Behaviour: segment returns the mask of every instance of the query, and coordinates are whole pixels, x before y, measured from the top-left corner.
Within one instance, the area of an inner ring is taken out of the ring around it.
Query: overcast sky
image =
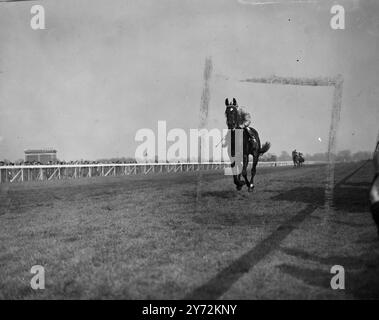
[[[57,149],[59,158],[67,160],[123,156],[133,156],[138,143],[134,141],[136,131],[141,128],[157,129],[157,120],[166,120],[168,128],[197,128],[199,124],[199,112],[203,81],[204,62],[207,55],[212,58],[213,70],[210,86],[210,98],[208,127],[225,128],[224,99],[234,97],[251,112],[254,126],[259,132],[262,140],[272,142],[271,152],[291,151],[294,147],[306,153],[325,152],[327,148],[333,92],[331,88],[299,87],[240,83],[240,79],[272,75],[305,77],[344,75],[344,95],[337,142],[338,149],[373,150],[378,132],[379,108],[379,7],[375,1],[338,1],[346,9],[346,30],[332,30],[330,26],[332,1],[308,2],[302,4],[286,1],[276,4],[259,5],[253,0],[146,1],[114,0],[110,1],[88,0],[51,0],[36,2],[0,3],[0,157],[13,160],[23,158],[23,149],[53,147]],[[46,30],[33,31],[30,27],[30,7],[36,3],[44,5],[46,12]]]

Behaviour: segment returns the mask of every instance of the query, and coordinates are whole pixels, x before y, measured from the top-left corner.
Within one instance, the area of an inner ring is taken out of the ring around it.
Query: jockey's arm
[[[246,117],[246,119],[244,123],[245,128],[246,127],[249,127],[251,123],[251,117],[249,113],[248,113]]]
[[[239,108],[242,110],[240,110],[242,118],[241,128],[242,127],[249,127],[251,123],[251,116],[249,112],[247,112],[245,108],[241,107]]]

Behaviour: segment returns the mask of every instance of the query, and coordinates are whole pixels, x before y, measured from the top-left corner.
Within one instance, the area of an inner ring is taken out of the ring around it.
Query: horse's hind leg
[[[254,183],[254,179],[256,172],[256,167],[258,163],[259,157],[259,155],[254,155],[253,158],[253,162],[251,170],[251,179],[249,184],[248,185],[248,190],[249,192],[253,191],[254,187],[255,187]]]

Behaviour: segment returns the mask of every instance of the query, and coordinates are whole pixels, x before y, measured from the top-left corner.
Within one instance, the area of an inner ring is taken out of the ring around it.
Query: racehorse
[[[225,101],[226,108],[225,113],[227,126],[229,130],[225,138],[226,142],[225,144],[227,148],[228,154],[231,159],[235,158],[231,165],[234,170],[233,175],[234,182],[237,190],[241,190],[242,186],[246,184],[250,193],[254,188],[254,177],[256,173],[256,167],[259,160],[259,156],[268,151],[271,143],[267,142],[262,146],[261,145],[259,135],[255,129],[251,127],[240,128],[239,125],[241,122],[241,113],[239,110],[235,98],[230,104],[227,98]],[[236,138],[241,136],[243,140],[242,142],[243,148],[241,157],[236,153],[241,153],[241,150],[236,150]],[[253,155],[253,159],[251,171],[251,178],[249,182],[247,175],[247,167],[249,163],[249,155]],[[235,168],[239,168],[241,164],[240,158],[242,158],[242,172],[237,174]],[[244,182],[240,180],[241,174],[245,180]]]
[[[295,149],[293,152],[292,150],[292,157],[294,165],[294,167],[298,166],[301,167],[305,160],[301,152],[297,152]]]
[[[298,164],[298,154],[295,149],[293,152],[292,150],[292,158],[294,165],[295,168]]]
[[[303,157],[302,153],[299,152],[298,157],[299,166],[302,166],[305,161],[304,157]]]

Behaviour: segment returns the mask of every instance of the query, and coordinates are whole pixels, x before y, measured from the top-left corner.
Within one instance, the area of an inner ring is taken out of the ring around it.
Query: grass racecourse
[[[0,299],[225,299],[379,299],[379,243],[368,205],[368,191],[373,171],[370,162],[337,164],[335,171],[336,186],[331,210],[324,206],[325,196],[326,167],[322,165],[298,167],[258,168],[255,192],[249,194],[245,188],[239,192],[235,190],[231,177],[224,176],[222,171],[142,176],[88,178],[84,179],[7,184],[0,185]],[[31,275],[30,270],[33,265],[41,265],[45,267],[46,286],[45,290],[33,290],[30,286]],[[330,284],[333,274],[329,271],[334,264],[345,268],[345,290],[332,290]]]

